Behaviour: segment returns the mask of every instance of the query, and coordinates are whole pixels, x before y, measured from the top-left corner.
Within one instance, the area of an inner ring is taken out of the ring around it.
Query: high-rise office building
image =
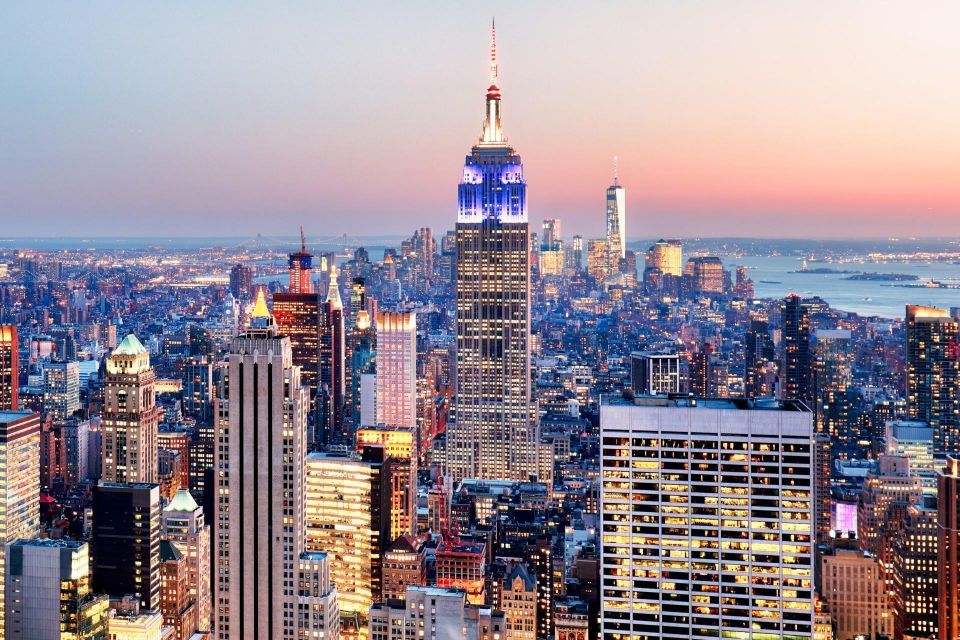
[[[40,532],[39,494],[40,488],[40,414],[28,411],[0,411],[0,567],[7,568],[6,552],[8,545],[18,540],[36,538]],[[6,593],[4,583],[7,570],[0,571],[0,594]],[[4,629],[4,608],[0,606],[0,630]]]
[[[625,257],[626,251],[626,215],[625,190],[623,186],[619,184],[619,179],[615,170],[613,184],[606,189],[606,238],[613,264],[616,264],[615,260]]]
[[[541,250],[554,250],[560,248],[562,242],[561,223],[560,219],[551,218],[549,219],[544,219],[542,223],[542,227]]]
[[[194,418],[199,424],[209,424],[212,420],[213,392],[213,364],[204,356],[192,358],[184,364],[182,378],[183,382],[182,397],[184,414]]]
[[[313,292],[312,275],[312,255],[306,249],[306,245],[302,227],[300,228],[301,246],[299,251],[289,254],[288,267],[289,265],[289,277],[288,292],[294,294],[309,294]]]
[[[530,233],[527,214],[526,188],[520,156],[507,143],[502,131],[495,40],[491,43],[490,84],[486,96],[486,115],[482,136],[466,158],[459,190],[459,205],[457,226],[456,321],[457,344],[456,355],[456,422],[447,427],[447,470],[456,480],[468,477],[527,480],[538,473],[539,430],[530,389]]]
[[[418,466],[417,443],[415,428],[403,426],[393,427],[380,425],[376,427],[360,427],[356,433],[356,446],[359,453],[367,446],[380,446],[391,459],[391,477],[390,530],[387,540],[391,541],[402,535],[414,533],[416,520],[417,476]]]
[[[934,428],[934,451],[937,459],[943,459],[946,455],[960,451],[960,358],[958,344],[958,321],[950,316],[948,311],[931,307],[908,305],[906,309],[906,351],[908,412],[911,419],[925,422]]]
[[[300,367],[303,383],[308,386],[312,397],[317,397],[320,374],[320,321],[322,301],[316,293],[275,293],[272,299],[273,305],[272,312],[281,336],[289,338],[293,355],[293,363]]]
[[[919,478],[912,474],[909,459],[905,457],[885,455],[879,457],[877,469],[868,473],[864,479],[861,497],[858,504],[857,523],[857,536],[863,549],[883,560],[889,550],[885,549],[884,528],[891,519],[889,509],[897,503],[910,505],[919,501],[922,493]]]
[[[152,483],[158,481],[158,425],[162,411],[156,404],[156,375],[150,364],[149,352],[132,333],[126,336],[107,360],[104,384],[104,404],[102,418],[103,455],[102,479],[106,482],[137,483]]]
[[[329,558],[331,579],[337,586],[339,611],[366,617],[370,605],[382,597],[382,555],[387,546],[390,527],[390,467],[382,447],[366,447],[362,455],[334,452],[315,452],[308,455],[306,466],[306,502],[307,546],[310,550],[326,552]]]
[[[679,278],[683,274],[682,251],[682,245],[681,241],[676,239],[666,240],[661,239],[649,247],[645,260],[645,267],[659,269],[663,275],[668,275]]]
[[[185,558],[187,573],[187,587],[192,601],[196,603],[197,630],[208,632],[211,628],[211,612],[210,553],[210,526],[205,523],[203,510],[196,502],[188,490],[179,488],[175,496],[163,510],[161,516],[161,537],[175,546]]]
[[[821,558],[821,594],[827,601],[830,616],[836,632],[834,637],[852,639],[859,636],[866,638],[893,637],[893,613],[884,575],[884,570],[877,558],[860,550],[839,548]]]
[[[300,557],[298,567],[299,574],[297,612],[298,625],[301,629],[300,638],[314,638],[318,640],[340,640],[340,616],[337,595],[337,586],[331,579],[329,555],[323,552],[313,551],[304,551]]]
[[[74,361],[68,362],[54,362],[46,363],[43,368],[43,402],[44,410],[55,421],[62,421],[72,416],[80,407],[80,372],[78,363]]]
[[[652,395],[674,393],[680,393],[680,357],[678,353],[670,351],[646,351],[631,353],[631,385],[634,392],[643,395]]]
[[[814,332],[812,366],[812,388],[813,404],[810,408],[814,411],[816,432],[830,435],[832,442],[832,457],[852,457],[850,452],[859,442],[859,433],[852,415],[852,408],[848,390],[853,383],[852,374],[854,355],[850,331],[841,329],[827,330],[819,329]]]
[[[690,292],[697,294],[723,294],[725,289],[725,273],[721,259],[714,256],[696,256],[688,259],[684,271],[684,276],[689,279]]]
[[[349,356],[347,360],[348,367],[345,375],[346,389],[346,409],[351,427],[355,428],[364,424],[376,424],[375,397],[368,402],[364,392],[362,381],[368,375],[376,379],[376,346],[377,336],[369,315],[365,309],[361,309],[347,334],[346,345]],[[375,387],[367,390],[375,393]],[[369,418],[365,423],[363,417]]]
[[[327,299],[321,306],[320,317],[319,355],[319,404],[320,424],[311,444],[343,444],[346,440],[346,434],[344,430],[345,362],[344,311],[339,289],[336,267],[332,265]]]
[[[319,586],[305,584],[318,574],[300,569],[305,556],[304,489],[307,415],[309,411],[309,391],[302,383],[300,369],[294,363],[289,338],[280,336],[262,295],[257,300],[247,332],[233,340],[228,355],[228,370],[225,383],[218,388],[217,417],[215,535],[217,571],[215,629],[220,640],[241,640],[316,637],[315,617],[300,614],[301,594],[321,590]]]
[[[601,637],[605,640],[728,637],[813,638],[814,615],[812,517],[812,419],[805,407],[795,402],[676,399],[640,397],[633,401],[604,397],[601,403],[601,566],[602,584]]]
[[[19,383],[19,346],[16,325],[0,325],[0,411],[16,411],[19,407],[18,399]]]
[[[88,543],[79,541],[43,539],[17,540],[8,549],[5,602],[6,612],[5,637],[9,640],[107,640],[107,625],[108,595],[91,593]]]
[[[576,271],[582,270],[583,266],[584,243],[582,235],[574,235],[571,242],[570,251],[570,268]]]
[[[153,610],[160,608],[160,490],[158,484],[100,483],[93,488],[93,511],[95,515],[92,528],[90,552],[94,590],[108,594],[114,599],[133,594],[141,608]]]
[[[615,269],[615,265],[611,259],[610,245],[606,239],[588,239],[587,270],[589,276],[594,279],[597,283],[601,283],[614,273]]]
[[[937,477],[938,467],[934,455],[934,430],[923,422],[895,420],[886,422],[885,427],[886,454],[892,456],[900,456],[908,458],[910,462],[910,473],[920,478],[920,484],[924,491],[935,493],[937,489]]]
[[[812,378],[810,344],[810,329],[809,310],[798,295],[789,295],[781,305],[783,324],[783,378],[782,397],[786,400],[798,400],[810,407],[812,403]]]
[[[938,474],[937,500],[938,506],[937,528],[938,572],[937,576],[939,613],[938,622],[939,638],[954,640],[960,637],[960,458],[949,454],[946,459],[946,466]]]
[[[895,536],[890,553],[892,557],[891,566],[895,638],[939,638],[938,627],[940,615],[938,582],[942,575],[938,567],[938,530],[936,497],[926,495],[921,501],[907,507],[901,531]]]
[[[767,365],[775,361],[775,347],[769,332],[768,324],[765,319],[751,319],[750,327],[745,334],[744,351],[744,389],[746,398],[771,397],[774,390],[765,385],[765,370]]]
[[[347,323],[347,330],[352,331],[355,327],[359,312],[366,310],[366,301],[367,297],[366,286],[366,279],[363,277],[354,277],[351,283],[349,299],[349,315]]]
[[[416,428],[416,396],[416,314],[412,312],[378,312],[376,321],[377,339],[376,363],[377,423],[389,426]]]
[[[253,272],[251,268],[242,264],[236,264],[231,268],[230,275],[229,286],[231,294],[236,298],[245,300],[251,297],[253,289]]]

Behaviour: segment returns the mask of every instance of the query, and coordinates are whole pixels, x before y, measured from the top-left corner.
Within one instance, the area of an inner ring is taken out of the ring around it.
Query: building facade
[[[521,157],[509,146],[501,128],[501,104],[494,37],[491,47],[491,82],[486,95],[486,115],[482,136],[467,156],[459,188],[459,207],[456,228],[456,386],[456,422],[447,427],[447,472],[457,480],[464,478],[508,478],[526,480],[536,475],[539,437],[530,384],[530,233],[527,214],[526,187]]]
[[[162,411],[156,404],[156,375],[150,364],[149,352],[132,333],[125,337],[107,360],[104,384],[104,406],[102,416],[102,479],[106,482],[131,483],[158,483],[158,426]]]
[[[646,398],[630,401],[604,397],[601,404],[601,514],[602,584],[601,637],[605,640],[691,638],[766,634],[795,640],[813,637],[812,415],[798,403],[751,403],[740,401]]]
[[[40,489],[40,414],[27,411],[0,411],[0,567],[7,567],[6,551],[9,545],[19,540],[28,540],[38,537],[40,533],[39,495]],[[0,593],[6,593],[4,585],[7,573],[0,570]],[[4,629],[4,608],[0,606],[0,630]]]

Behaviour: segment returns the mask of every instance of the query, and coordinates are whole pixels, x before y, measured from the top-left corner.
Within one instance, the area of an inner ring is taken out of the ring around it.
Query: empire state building
[[[530,246],[525,183],[521,158],[508,143],[502,132],[495,35],[492,31],[490,59],[490,85],[486,94],[486,114],[481,137],[466,158],[458,193],[459,208],[456,229],[456,355],[456,418],[447,431],[447,471],[456,481],[465,478],[529,480],[537,475],[537,454],[539,435],[536,411],[531,405],[530,370]]]

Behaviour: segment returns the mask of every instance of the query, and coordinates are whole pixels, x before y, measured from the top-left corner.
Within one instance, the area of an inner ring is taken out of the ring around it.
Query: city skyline
[[[949,4],[940,11],[914,12],[907,4],[827,6],[819,2],[791,9],[744,2],[696,10],[664,3],[596,8],[490,5],[438,12],[431,3],[397,12],[362,7],[271,12],[255,7],[223,13],[213,6],[196,12],[125,10],[96,12],[9,7],[0,73],[13,99],[0,106],[5,144],[0,159],[5,235],[18,236],[214,235],[225,227],[247,234],[293,228],[298,224],[352,235],[372,227],[399,234],[411,218],[445,229],[456,203],[446,184],[456,175],[460,141],[477,128],[476,89],[486,70],[479,57],[491,13],[500,17],[502,90],[508,98],[511,142],[524,148],[531,190],[531,221],[561,217],[569,233],[603,236],[604,193],[618,155],[620,181],[629,192],[628,235],[676,237],[695,226],[700,235],[797,236],[915,235],[919,226],[935,235],[959,234],[960,191],[951,182],[957,166],[950,142],[960,138],[954,118],[960,96],[943,78],[956,76]],[[397,164],[398,148],[442,161]],[[562,148],[578,149],[578,163],[567,163]],[[216,28],[225,14],[229,29]]]

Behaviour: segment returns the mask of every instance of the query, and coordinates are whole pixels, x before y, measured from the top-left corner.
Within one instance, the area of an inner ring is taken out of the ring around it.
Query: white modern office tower
[[[43,399],[44,411],[51,416],[54,421],[64,421],[80,408],[80,370],[77,362],[54,362],[43,365]]]
[[[528,480],[538,474],[539,429],[530,384],[530,235],[522,159],[508,143],[502,129],[495,40],[491,43],[490,84],[486,94],[486,116],[482,135],[466,158],[458,191],[458,215],[456,227],[456,419],[447,428],[447,473],[457,481],[466,478]]]
[[[412,312],[378,312],[376,319],[377,336],[376,355],[376,423],[388,426],[415,428],[417,415],[416,372],[416,314]]]
[[[7,573],[6,552],[9,545],[18,540],[37,538],[40,532],[39,494],[40,490],[40,414],[29,411],[0,411],[0,570],[0,594],[4,593],[4,584]],[[5,607],[0,607],[0,640],[4,637],[4,621]]]
[[[132,332],[126,336],[107,359],[104,383],[102,478],[104,482],[138,483],[156,483],[158,478],[158,428],[161,411],[155,400],[156,375],[150,364],[149,352]]]
[[[301,554],[305,551],[304,482],[306,421],[309,409],[309,390],[301,384],[301,369],[293,364],[290,338],[280,338],[261,291],[253,311],[249,331],[234,339],[228,356],[227,377],[216,398],[217,440],[215,463],[217,490],[215,533],[217,572],[215,631],[220,640],[243,640],[315,637],[308,617],[298,618],[299,597],[310,574],[300,575]]]
[[[725,638],[802,640],[813,638],[814,619],[812,490],[812,415],[798,402],[675,399],[639,397],[632,401],[606,396],[601,401],[602,481],[601,639],[630,640]]]
[[[936,479],[938,467],[934,460],[934,429],[925,423],[914,421],[897,420],[885,422],[886,444],[886,454],[892,456],[900,456],[909,458],[911,475],[919,476],[921,482],[921,486],[925,492],[936,493],[937,487]]]
[[[210,631],[211,625],[210,562],[210,527],[205,523],[203,509],[196,503],[189,490],[181,488],[161,513],[161,537],[171,542],[188,560],[188,588],[192,598],[197,604],[197,628],[201,631]]]
[[[94,595],[90,589],[90,572],[89,551],[87,542],[47,539],[17,540],[8,547],[8,561],[4,571],[7,575],[5,600],[6,616],[5,637],[9,640],[52,640],[105,638],[108,596],[104,594]]]
[[[606,236],[611,257],[614,261],[612,266],[616,269],[616,260],[625,257],[626,247],[626,216],[625,189],[619,182],[618,177],[615,173],[613,184],[606,189]]]

